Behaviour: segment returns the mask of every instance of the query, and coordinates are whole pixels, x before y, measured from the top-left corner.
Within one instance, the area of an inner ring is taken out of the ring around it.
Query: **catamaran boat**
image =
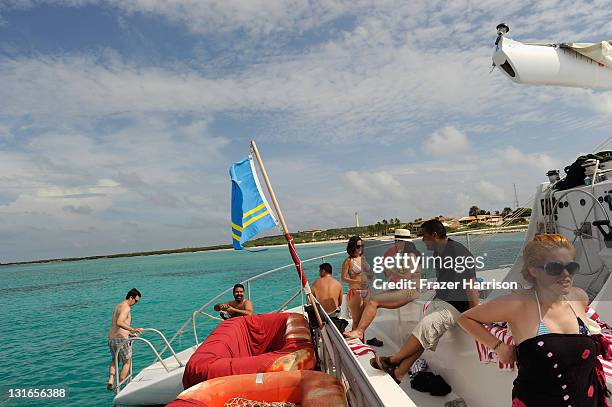
[[[369,407],[380,406],[391,407],[465,405],[472,407],[505,407],[509,405],[515,370],[501,369],[496,360],[482,360],[475,341],[458,326],[453,328],[442,337],[435,352],[425,351],[422,357],[433,372],[442,376],[453,390],[442,397],[419,392],[412,388],[407,376],[399,385],[388,375],[371,367],[372,352],[354,352],[354,342],[347,341],[327,314],[321,313],[322,326],[310,320],[310,334],[316,357],[315,369],[335,378],[342,386],[348,405]],[[525,235],[523,246],[539,233],[560,233],[576,246],[580,272],[574,277],[574,284],[588,292],[591,306],[603,321],[612,321],[612,285],[610,277],[612,266],[612,154],[603,154],[584,161],[585,179],[571,184],[569,172],[564,179],[559,179],[557,171],[550,171],[548,180],[537,185],[528,229]],[[612,68],[609,51],[610,42],[598,44],[599,51],[592,53],[592,47],[580,45],[544,45],[522,44],[504,37],[508,27],[500,24],[493,58],[494,64],[515,82],[552,85],[612,88]],[[131,338],[133,342],[144,342],[156,358],[155,362],[115,386],[114,405],[156,405],[172,402],[183,390],[183,377],[186,365],[201,344],[197,323],[204,318],[216,318],[210,308],[230,292],[231,288],[220,293],[195,310],[190,317],[169,340],[158,330],[146,328],[143,336]],[[377,352],[387,356],[398,351],[422,317],[433,292],[422,292],[419,299],[395,310],[379,309],[376,318],[367,331],[367,336],[382,339],[384,344]],[[478,279],[485,282],[515,283],[521,286],[529,286],[520,273],[523,263],[522,249],[512,266],[477,272]],[[277,312],[302,315],[308,320],[303,285],[278,305]],[[268,279],[280,279],[293,263],[264,272],[244,281],[248,298],[257,298],[252,291],[254,283]],[[485,234],[468,239],[468,245],[474,256],[478,255],[484,241],[493,235]],[[366,256],[394,244],[388,241],[366,240]],[[343,258],[344,251],[301,261],[300,265]],[[180,351],[175,351],[176,341],[184,334],[193,335],[193,344]],[[501,290],[481,291],[481,300],[485,301],[507,292]],[[164,344],[160,350],[148,339],[149,335],[159,336]],[[612,363],[606,368],[608,388],[612,388]],[[340,312],[340,318],[352,320],[345,305]],[[302,297],[302,305],[287,307]],[[232,377],[234,387],[239,386],[238,378]]]

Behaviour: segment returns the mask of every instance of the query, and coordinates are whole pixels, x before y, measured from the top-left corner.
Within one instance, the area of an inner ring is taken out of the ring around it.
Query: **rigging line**
[[[528,209],[532,209],[528,206],[532,206],[533,198],[528,199],[528,200],[521,204],[520,208],[515,211],[504,220],[498,227],[499,228],[510,226],[511,223],[522,216]],[[491,233],[487,234],[480,234],[483,236],[479,236],[479,234],[475,234],[476,238],[474,243],[480,243],[475,247],[479,248],[488,241],[494,237],[495,233]]]
[[[606,146],[611,142],[612,142],[612,136],[608,137],[608,138],[598,145],[593,149],[593,153],[597,152],[597,151]]]
[[[531,206],[533,205],[533,200],[535,199],[535,195],[534,195],[522,204],[520,211],[516,211],[509,216],[499,227],[503,227],[506,226],[521,215],[523,213]],[[475,246],[475,250],[480,248],[496,234],[487,234],[491,236],[482,236],[479,238],[474,239]],[[600,150],[605,147],[612,142],[612,135],[596,146],[592,151],[594,153]],[[550,190],[551,195],[554,194],[554,191]],[[549,197],[544,199],[550,199]],[[552,213],[551,216],[552,219]]]

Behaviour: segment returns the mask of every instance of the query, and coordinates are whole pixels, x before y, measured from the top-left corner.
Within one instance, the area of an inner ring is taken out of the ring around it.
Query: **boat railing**
[[[220,298],[232,292],[233,287],[229,287],[213,297],[197,309],[193,311],[191,315],[168,341],[168,345],[172,344],[175,340],[186,332],[190,325],[194,338],[194,343],[197,347],[200,343],[198,335],[198,318],[202,316],[212,317],[205,311],[216,303]],[[274,268],[261,273],[246,279],[240,282],[246,289],[247,298],[253,300],[254,296],[253,283],[266,277],[284,270],[294,268],[295,264],[292,263]],[[451,235],[465,236],[467,243],[470,244],[469,235],[480,235],[486,233],[491,233],[495,231],[506,232],[516,229],[524,228],[523,224],[509,227],[505,226],[485,229],[477,229],[453,233],[448,233]],[[328,258],[346,254],[345,250],[340,251],[318,256],[300,261],[303,264],[319,261],[323,262]],[[286,308],[289,304],[299,296],[303,291],[299,290],[288,300],[284,301],[277,311],[281,311]],[[392,240],[390,239],[372,247],[375,247],[389,244]],[[161,356],[169,346],[164,346],[160,352]]]
[[[325,326],[320,330],[314,330],[315,337],[312,342],[319,344],[319,355],[321,366],[321,370],[337,377],[347,390],[347,396],[351,402],[351,405],[356,407],[385,406],[376,390],[372,386],[365,371],[360,365],[351,351],[348,346],[345,339],[332,322],[327,314],[323,315],[325,321]]]
[[[281,312],[285,310],[290,303],[303,293],[302,289],[298,289],[296,293],[290,298],[281,305],[276,311],[277,312]]]
[[[229,287],[216,295],[209,300],[200,307],[193,311],[190,318],[183,323],[183,324],[169,340],[170,345],[181,335],[186,331],[188,326],[191,325],[194,334],[195,346],[199,345],[199,338],[197,332],[197,318],[202,315],[211,316],[204,311],[215,304],[222,297],[232,292],[233,287]],[[251,277],[239,282],[246,287],[247,297],[253,301],[253,288],[252,283],[262,279],[272,274],[291,268],[295,268],[295,264],[292,263],[274,268]],[[302,264],[309,263],[316,261],[323,261],[327,258],[336,256],[346,254],[344,250],[314,257],[300,261]],[[276,311],[280,311],[284,309],[303,292],[299,288],[296,293],[288,300],[283,303]],[[161,350],[160,354],[164,353],[167,348],[166,346]]]
[[[119,354],[122,348],[118,348],[115,352],[114,356],[115,370],[115,386],[114,390],[116,394],[119,392],[122,386],[130,382],[133,376],[133,363],[130,364],[130,370],[128,375],[123,380],[119,380],[120,373],[119,366]],[[163,368],[168,372],[172,371],[164,361],[154,345],[148,340],[140,336],[133,336],[126,338],[125,346],[131,347],[135,341],[140,341],[147,344],[156,357],[156,361],[159,361]],[[185,365],[183,363],[178,357],[175,351],[162,332],[153,328],[143,328],[141,333],[151,332],[160,336],[166,347],[163,349],[169,348],[173,356],[176,360],[179,368]]]

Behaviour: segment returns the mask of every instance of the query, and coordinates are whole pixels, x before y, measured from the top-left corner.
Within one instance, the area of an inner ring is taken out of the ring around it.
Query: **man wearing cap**
[[[410,261],[406,262],[402,262],[389,269],[385,268],[384,272],[389,282],[396,283],[396,286],[408,286],[407,281],[413,281],[417,287],[420,276],[420,267],[417,259],[421,254],[413,243],[410,238],[410,231],[406,229],[395,229],[395,243],[384,253],[384,257],[408,256]],[[418,291],[414,288],[388,290],[374,295],[366,303],[358,328],[343,334],[349,338],[358,338],[363,341],[365,331],[375,318],[378,308],[395,309],[405,305],[419,296]],[[373,345],[382,346],[381,341],[374,341]]]

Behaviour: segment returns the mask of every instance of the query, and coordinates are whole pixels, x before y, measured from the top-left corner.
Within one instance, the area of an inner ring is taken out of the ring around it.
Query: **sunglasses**
[[[551,276],[558,276],[562,274],[565,269],[571,275],[576,274],[580,269],[580,264],[576,262],[570,262],[564,265],[564,264],[557,262],[549,262],[538,268],[545,270],[544,271]]]
[[[355,246],[357,248],[361,248],[364,246],[360,244]]]

